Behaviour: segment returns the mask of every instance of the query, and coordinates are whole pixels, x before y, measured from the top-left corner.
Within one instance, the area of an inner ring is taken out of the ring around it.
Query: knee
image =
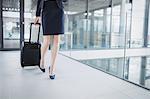
[[[54,45],[58,45],[59,43],[58,39],[57,41],[56,39],[54,42]]]
[[[50,45],[50,41],[46,40],[43,42],[43,45],[48,46]]]
[[[59,36],[54,36],[54,45],[58,45],[59,43]]]

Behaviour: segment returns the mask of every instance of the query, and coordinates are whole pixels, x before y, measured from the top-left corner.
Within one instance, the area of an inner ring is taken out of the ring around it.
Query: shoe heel
[[[44,73],[45,73],[45,67],[43,70],[39,65],[40,70]]]
[[[51,75],[49,75],[50,79],[53,80],[55,79],[55,74]]]

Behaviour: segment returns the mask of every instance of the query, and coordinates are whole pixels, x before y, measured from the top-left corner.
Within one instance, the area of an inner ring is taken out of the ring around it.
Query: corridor
[[[56,79],[51,81],[48,77],[48,64],[50,60],[49,54],[48,52],[46,63],[46,73],[44,74],[37,68],[39,67],[31,67],[21,68],[20,63],[20,52],[18,51],[8,51],[4,52],[0,52],[0,99],[149,99],[150,97],[150,91],[148,91],[144,89],[117,78],[100,71],[92,68],[88,66],[71,59],[66,57],[60,54],[57,60]]]

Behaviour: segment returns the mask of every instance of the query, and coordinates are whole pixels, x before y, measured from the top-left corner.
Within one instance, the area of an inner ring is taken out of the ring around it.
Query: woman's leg
[[[48,34],[47,36],[43,36],[43,41],[41,49],[41,54],[40,67],[43,68],[44,68],[44,62],[45,54],[48,49],[50,42],[50,36]]]
[[[51,66],[49,74],[53,74],[55,71],[55,63],[56,59],[59,49],[59,37],[61,36],[57,35],[54,35],[53,42],[53,46],[51,50]]]

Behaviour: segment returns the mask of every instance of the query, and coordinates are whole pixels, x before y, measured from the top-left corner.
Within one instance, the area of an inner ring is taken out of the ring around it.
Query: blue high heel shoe
[[[55,74],[50,74],[49,77],[52,81],[53,80],[55,79]],[[49,68],[49,74],[50,72],[50,66]]]
[[[55,74],[52,74],[48,76],[51,78],[49,79],[54,80],[55,78]]]

